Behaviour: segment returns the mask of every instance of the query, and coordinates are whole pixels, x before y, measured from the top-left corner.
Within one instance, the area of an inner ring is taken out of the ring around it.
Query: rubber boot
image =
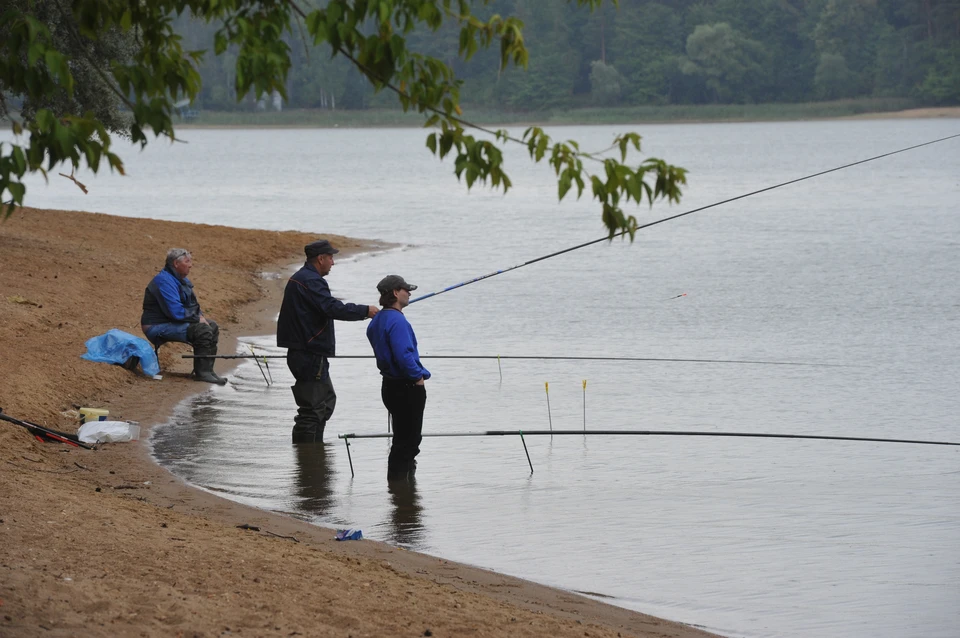
[[[323,443],[323,435],[322,431],[318,433],[317,431],[299,431],[295,428],[292,432],[292,444],[317,443]]]
[[[215,359],[206,357],[194,359],[194,366],[193,375],[195,380],[220,385],[224,385],[228,382],[226,377],[221,377],[214,372]],[[195,349],[195,355],[211,355],[216,353],[216,351],[210,351],[206,349]]]
[[[388,462],[387,481],[409,481],[414,479],[416,472],[417,464],[414,459],[406,463],[395,463],[392,465]]]

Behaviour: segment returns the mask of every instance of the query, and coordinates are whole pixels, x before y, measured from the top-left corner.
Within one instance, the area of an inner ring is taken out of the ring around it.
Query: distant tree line
[[[481,51],[468,65],[458,59],[458,31],[454,28],[411,33],[410,48],[449,62],[463,79],[462,103],[489,108],[525,111],[586,106],[617,106],[730,103],[789,103],[868,97],[909,97],[931,105],[960,104],[960,0],[620,0],[618,8],[607,2],[591,14],[561,0],[491,0],[477,15],[515,15],[523,20],[525,41],[532,54],[529,72],[500,68],[497,50]],[[361,109],[396,104],[392,96],[376,95],[363,76],[342,59],[308,55],[298,33],[290,33],[292,65],[288,80],[288,107]],[[254,108],[252,99],[236,100],[233,56],[229,53],[206,57],[201,69],[203,84],[198,106],[222,110]],[[214,26],[183,19],[177,24],[186,48],[208,48]],[[321,0],[302,4],[324,7]],[[269,108],[269,102],[261,100],[259,107]]]

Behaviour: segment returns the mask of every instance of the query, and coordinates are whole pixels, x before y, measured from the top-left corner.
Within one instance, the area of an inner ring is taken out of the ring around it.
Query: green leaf
[[[535,155],[535,160],[539,162],[543,157],[546,151],[548,145],[550,141],[549,137],[545,135],[541,135],[536,148]]]
[[[25,185],[19,182],[9,182],[7,185],[7,189],[11,193],[12,201],[18,205],[22,205],[23,200],[26,190]]]
[[[594,196],[602,201],[606,201],[607,196],[606,189],[603,183],[598,176],[590,176]]]
[[[562,201],[564,197],[571,187],[572,185],[572,180],[568,172],[569,171],[565,171],[560,179],[558,183],[558,200]]]
[[[641,184],[641,178],[635,174],[626,179],[626,187],[629,194],[637,203],[641,203],[643,190]]]
[[[451,133],[445,132],[440,139],[440,157],[442,158],[446,156],[449,152],[453,144],[453,137]]]
[[[37,41],[31,41],[28,50],[28,64],[32,71],[40,57],[44,54],[44,49]]]
[[[14,146],[11,155],[13,163],[14,163],[15,171],[18,176],[21,176],[26,172],[27,164],[22,148],[18,146]]]

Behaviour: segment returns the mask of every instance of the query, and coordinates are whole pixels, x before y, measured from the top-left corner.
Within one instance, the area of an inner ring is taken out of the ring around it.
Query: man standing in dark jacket
[[[285,288],[277,327],[277,345],[288,349],[287,364],[296,381],[292,388],[298,411],[292,433],[293,444],[322,442],[324,427],[336,408],[336,396],[329,373],[329,358],[336,356],[335,345],[334,320],[357,321],[376,316],[378,307],[342,302],[332,296],[328,285],[324,278],[334,265],[334,254],[340,252],[326,240],[319,240],[304,247],[306,258],[305,265],[291,277]]]
[[[193,344],[195,355],[217,355],[219,329],[217,324],[204,317],[193,290],[193,284],[187,277],[192,267],[192,254],[184,248],[171,248],[167,253],[165,267],[151,281],[145,290],[141,320],[141,328],[148,340],[156,347],[171,340]],[[194,378],[201,381],[223,385],[228,381],[213,371],[215,359],[211,357],[194,359]]]
[[[415,333],[402,311],[410,303],[410,292],[418,287],[410,284],[398,275],[388,275],[377,284],[383,310],[368,327],[366,333],[375,355],[382,377],[381,398],[393,420],[393,439],[388,461],[387,479],[391,481],[413,478],[416,468],[416,460],[422,438],[422,425],[426,398],[425,381],[431,377],[430,372],[421,365]]]

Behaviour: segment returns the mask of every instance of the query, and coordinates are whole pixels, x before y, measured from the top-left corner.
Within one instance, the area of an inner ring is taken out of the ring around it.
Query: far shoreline
[[[960,119],[960,106],[865,110],[844,105],[813,105],[717,105],[702,107],[681,107],[671,110],[650,109],[648,117],[641,111],[627,109],[606,111],[585,109],[543,114],[500,114],[478,111],[473,121],[469,111],[462,117],[483,128],[600,126],[617,125],[627,126],[693,124],[874,120],[943,119]],[[420,114],[378,110],[358,111],[291,110],[263,113],[212,111],[193,122],[175,121],[175,127],[182,129],[372,129],[423,128],[424,118]],[[676,116],[668,116],[666,112],[675,112]]]

